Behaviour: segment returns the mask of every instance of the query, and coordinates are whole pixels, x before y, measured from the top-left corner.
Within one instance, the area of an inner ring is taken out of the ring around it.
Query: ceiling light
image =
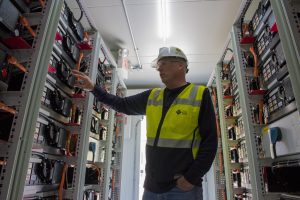
[[[165,42],[168,37],[168,21],[167,4],[167,0],[160,0],[159,3],[159,15],[160,35],[162,38],[164,42]]]

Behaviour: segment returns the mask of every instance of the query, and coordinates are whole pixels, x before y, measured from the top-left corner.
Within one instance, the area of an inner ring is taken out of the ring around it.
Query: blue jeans
[[[167,192],[159,194],[150,192],[145,189],[143,196],[143,200],[203,200],[202,191],[202,187],[198,187],[196,185],[192,190],[188,191],[184,191],[180,189],[177,186]]]

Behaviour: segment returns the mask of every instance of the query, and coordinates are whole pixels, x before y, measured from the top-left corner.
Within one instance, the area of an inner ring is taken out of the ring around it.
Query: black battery
[[[0,20],[1,28],[3,28],[7,30],[5,31],[11,32],[15,32],[16,28],[16,26],[18,23],[19,18],[20,14],[19,10],[13,5],[11,1],[7,0],[4,0],[0,1]]]
[[[99,178],[101,175],[97,169],[91,168],[86,168],[85,180],[85,184],[99,184]]]
[[[266,184],[266,188],[268,192],[288,192],[299,193],[300,191],[300,181],[299,183],[300,177],[300,172],[299,174],[300,167],[298,166],[291,167],[285,166],[277,168],[267,167],[264,170],[264,180]]]
[[[51,161],[55,164],[53,164],[52,180],[52,184],[59,184],[61,180],[63,170],[64,166],[64,163],[61,161]]]
[[[46,105],[51,107],[54,111],[66,117],[70,117],[72,106],[72,101],[67,97],[63,96],[61,92],[58,89],[54,88],[54,90],[52,90],[46,87],[46,99],[49,100],[49,104],[46,103]]]
[[[0,139],[3,140],[8,141],[9,139],[11,129],[14,117],[13,115],[9,113],[3,112],[0,111],[0,125],[1,123],[0,130]]]

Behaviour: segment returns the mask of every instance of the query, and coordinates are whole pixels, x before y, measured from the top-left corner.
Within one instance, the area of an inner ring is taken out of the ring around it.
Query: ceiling
[[[137,49],[142,69],[133,69],[129,71],[128,78],[125,82],[128,88],[147,88],[157,86],[162,86],[159,76],[156,70],[150,66],[151,61],[155,59],[158,53],[158,49],[163,46],[175,46],[181,48],[187,56],[189,63],[189,72],[187,75],[187,81],[199,84],[206,84],[221,54],[230,30],[238,12],[242,0],[167,0],[167,18],[169,30],[169,36],[165,43],[159,34],[159,25],[161,20],[159,18],[159,5],[160,0],[123,0],[127,12],[130,25]],[[124,9],[122,4],[122,0],[86,0],[85,3],[92,20],[106,44],[112,51],[116,51],[121,48],[125,48],[129,50],[129,59],[133,67],[139,66]]]

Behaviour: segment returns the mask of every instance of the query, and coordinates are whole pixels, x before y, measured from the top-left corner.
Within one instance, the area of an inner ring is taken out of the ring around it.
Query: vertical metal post
[[[232,40],[233,44],[234,56],[238,86],[240,96],[240,100],[242,112],[242,117],[244,125],[245,134],[246,146],[248,157],[248,162],[250,174],[251,186],[251,192],[253,196],[253,200],[259,200],[263,199],[263,191],[262,174],[259,163],[258,150],[255,137],[255,132],[252,121],[250,106],[250,101],[246,84],[246,78],[244,69],[244,65],[242,55],[242,50],[240,46],[239,32],[238,28],[234,25],[232,32]]]
[[[124,133],[125,131],[124,124],[126,120],[126,116],[122,116],[122,120],[118,123],[122,123],[120,125],[120,131],[119,131],[121,135],[117,136],[117,139],[120,144],[120,148],[118,154],[120,157],[120,163],[118,163],[119,167],[117,171],[117,175],[118,179],[116,185],[118,189],[118,190],[115,191],[114,199],[112,200],[120,200],[121,188],[121,182],[122,164],[123,149],[124,139]],[[122,82],[122,80],[120,80],[118,81]],[[127,88],[123,88],[124,90]],[[125,86],[124,82],[123,85]],[[125,92],[124,94],[126,95]],[[120,77],[118,78],[120,79]]]
[[[85,182],[85,178],[87,158],[89,142],[90,129],[91,119],[93,107],[93,95],[88,93],[83,104],[83,111],[84,109],[83,115],[82,122],[79,135],[79,139],[80,143],[79,143],[77,159],[76,168],[75,188],[73,199],[82,200],[83,196],[84,186]],[[91,56],[91,63],[90,67],[89,76],[94,82],[96,78],[97,73],[98,61],[98,57],[100,49],[100,37],[99,33],[94,34],[93,48]]]
[[[112,140],[114,129],[114,123],[115,111],[112,109],[110,109],[109,114],[109,121],[108,134],[107,138],[106,147],[105,152],[106,150],[105,159],[104,177],[104,181],[103,184],[104,184],[103,188],[104,192],[102,196],[102,198],[103,200],[107,200],[109,196],[109,190],[110,180],[111,168],[112,148]],[[117,80],[117,73],[115,68],[113,69],[112,82],[112,87],[111,94],[116,94]]]
[[[228,134],[226,121],[225,118],[224,108],[223,99],[223,92],[221,76],[221,70],[222,64],[218,63],[216,67],[216,78],[217,90],[218,104],[220,123],[220,127],[222,139],[222,146],[223,152],[224,164],[226,183],[226,189],[227,199],[233,199],[234,194],[233,193],[233,182],[231,172],[231,167],[229,151],[229,147],[227,134]]]

